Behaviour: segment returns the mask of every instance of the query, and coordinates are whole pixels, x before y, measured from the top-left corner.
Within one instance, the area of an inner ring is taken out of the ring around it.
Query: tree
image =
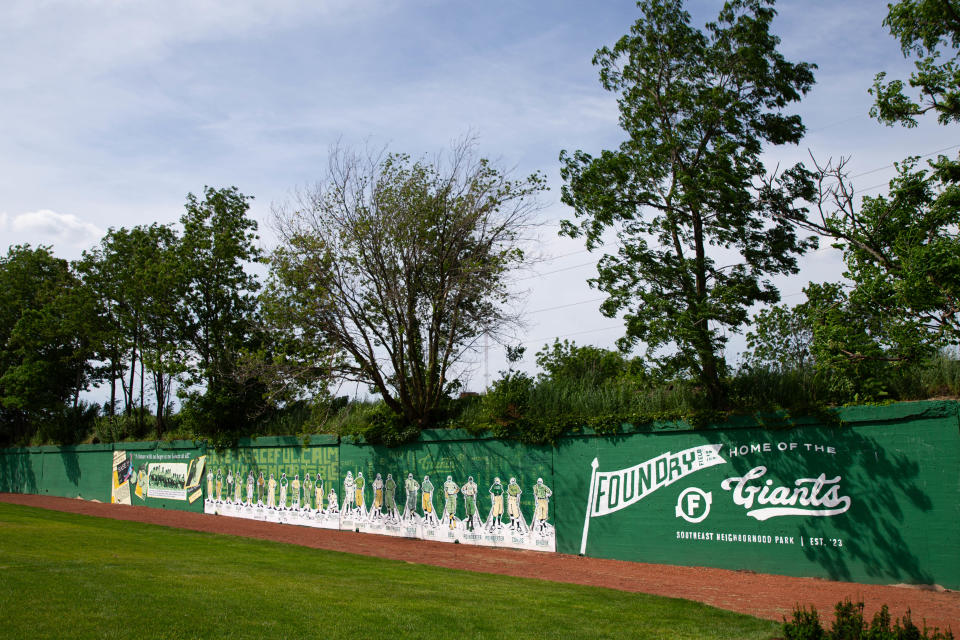
[[[507,275],[525,259],[521,246],[537,204],[535,196],[546,187],[539,173],[517,181],[485,159],[477,159],[468,140],[434,161],[414,160],[403,154],[359,154],[338,148],[331,152],[329,168],[318,186],[301,194],[294,203],[275,209],[275,222],[282,243],[271,256],[272,275],[288,315],[305,335],[323,335],[343,355],[334,372],[348,380],[367,384],[382,397],[387,406],[419,429],[430,422],[448,394],[453,368],[484,332],[497,335],[514,319],[506,306],[510,298]]]
[[[111,382],[110,413],[116,413],[116,380],[120,381],[124,399],[124,413],[131,414],[135,408],[137,369],[139,364],[140,383],[138,420],[141,416],[145,399],[144,387],[148,371],[156,402],[156,436],[160,437],[164,431],[165,413],[171,398],[172,377],[182,371],[183,344],[177,310],[184,293],[183,271],[178,250],[180,240],[175,231],[167,226],[153,224],[131,228],[110,229],[98,247],[84,253],[77,266],[87,286],[95,292],[101,318],[102,346],[99,358],[106,363],[104,375]]]
[[[182,331],[182,324],[178,320],[178,310],[186,289],[180,253],[180,239],[170,227],[154,224],[148,228],[138,227],[133,230],[139,238],[137,253],[133,257],[136,261],[136,275],[147,288],[147,294],[139,311],[142,333],[141,356],[141,382],[143,378],[143,368],[149,371],[155,402],[156,437],[160,439],[166,428],[166,414],[172,399],[173,379],[186,371],[184,361],[186,352]]]
[[[769,369],[779,371],[799,371],[809,368],[812,364],[811,348],[812,336],[811,324],[806,305],[802,304],[791,307],[784,305],[776,305],[760,311],[754,316],[751,330],[746,333],[747,350],[744,363],[751,367]]]
[[[859,199],[845,169],[848,159],[817,165],[818,181],[817,203],[819,216],[797,219],[798,226],[835,239],[835,246],[843,250],[847,269],[846,275],[855,285],[849,296],[858,307],[875,309],[886,317],[885,333],[897,336],[899,358],[921,358],[926,349],[960,341],[960,161],[941,155],[925,169],[918,168],[918,158],[908,158],[897,164],[897,175],[890,181],[887,195]],[[904,96],[901,80],[884,85],[884,74],[879,74],[872,92],[876,100],[871,114],[885,124],[917,125],[916,117],[929,111],[937,114],[940,124],[947,125],[960,119],[960,69],[956,68],[960,42],[960,20],[954,0],[905,0],[891,6],[884,22],[900,41],[905,55],[921,57],[909,85],[920,90],[921,99],[916,102]],[[938,67],[936,62],[945,50],[951,50],[952,58]]]
[[[811,283],[803,290],[808,300],[793,307],[777,305],[759,312],[754,319],[752,330],[747,335],[748,352],[744,355],[747,369],[774,371],[782,375],[812,374],[818,385],[832,401],[843,403],[874,400],[887,395],[889,383],[902,376],[920,356],[913,351],[921,344],[911,332],[917,326],[906,323],[902,326],[889,320],[884,310],[861,304],[858,298],[850,296],[841,285],[834,283],[819,284]]]
[[[329,389],[336,363],[340,358],[340,352],[333,346],[321,327],[311,320],[323,304],[312,285],[310,271],[292,269],[289,263],[283,262],[279,252],[272,255],[273,267],[260,297],[264,338],[257,350],[246,352],[240,363],[250,375],[263,381],[271,402],[281,404],[308,399],[314,401],[328,399]]]
[[[180,220],[184,228],[177,255],[182,274],[183,296],[178,311],[188,365],[183,376],[184,382],[195,387],[187,395],[189,413],[198,432],[215,436],[233,434],[241,431],[263,411],[263,386],[260,381],[245,376],[238,364],[244,351],[258,349],[256,342],[260,335],[257,298],[260,282],[248,268],[263,256],[257,245],[257,222],[248,216],[251,197],[241,194],[236,187],[217,189],[205,187],[203,200],[191,193],[187,195],[186,211]]]
[[[909,127],[917,126],[916,117],[929,112],[935,113],[941,124],[960,121],[960,69],[957,52],[960,48],[960,4],[953,0],[904,0],[890,5],[888,14],[883,23],[900,42],[904,57],[916,56],[915,71],[908,82],[910,87],[919,91],[919,101],[915,101],[905,94],[903,81],[897,79],[886,84],[886,73],[877,73],[871,93],[876,99],[870,115],[886,125],[900,124]],[[937,63],[945,49],[954,49],[952,57],[941,64]]]
[[[644,0],[638,3],[642,16],[613,48],[600,48],[594,58],[604,88],[619,95],[620,123],[629,138],[615,151],[604,151],[595,158],[584,152],[562,153],[563,201],[572,207],[581,223],[564,222],[562,234],[585,238],[589,250],[602,245],[606,229],[614,228],[620,245],[616,254],[602,256],[594,284],[610,296],[600,308],[610,318],[623,312],[627,330],[620,347],[624,349],[644,341],[653,355],[673,346],[673,352],[657,360],[662,367],[691,372],[700,380],[714,406],[725,404],[723,385],[725,330],[736,331],[748,320],[748,308],[757,302],[775,303],[780,295],[767,276],[797,272],[797,257],[816,242],[798,237],[795,228],[784,218],[803,215],[802,200],[813,195],[811,175],[801,164],[769,178],[759,158],[764,146],[799,142],[805,130],[799,117],[782,111],[809,90],[813,83],[812,64],[787,62],[777,50],[779,39],[771,33],[772,1],[738,0],[726,3],[718,18],[702,32],[690,26],[690,17],[679,0]]]
[[[544,347],[536,353],[536,364],[543,371],[538,377],[541,382],[546,380],[561,381],[576,385],[596,387],[613,380],[635,373],[642,373],[642,362],[638,359],[630,361],[622,353],[589,345],[578,346],[573,341],[555,339],[552,345]]]
[[[0,259],[0,443],[25,443],[45,424],[58,421],[68,407],[80,408],[80,394],[96,379],[92,361],[95,348],[97,319],[92,297],[65,260],[56,258],[48,247],[20,246],[10,247],[6,257]],[[57,440],[69,441],[78,435],[76,427],[71,434],[57,430]]]

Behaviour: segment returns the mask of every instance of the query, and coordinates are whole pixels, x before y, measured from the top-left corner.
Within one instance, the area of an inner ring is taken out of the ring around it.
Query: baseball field
[[[288,544],[86,516],[0,503],[0,614],[3,638],[344,638],[672,638],[729,639],[770,638],[778,634],[779,624],[689,601],[600,588],[457,570],[307,548]]]

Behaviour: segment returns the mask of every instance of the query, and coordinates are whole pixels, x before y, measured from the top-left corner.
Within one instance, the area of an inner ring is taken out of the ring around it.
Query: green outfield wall
[[[272,476],[278,480],[286,473],[291,483],[296,476],[304,480],[308,473],[314,483],[318,474],[326,492],[330,486],[338,486],[340,476],[339,445],[337,436],[315,435],[305,438],[298,438],[290,436],[281,436],[241,439],[235,448],[217,451],[211,447],[208,451],[207,472],[213,485],[211,494],[216,491],[216,475],[220,474],[223,492],[230,491],[226,479],[232,474],[234,478],[234,490],[239,479],[241,488],[241,499],[245,498],[247,478],[252,475],[255,483],[262,475],[266,482]]]
[[[0,491],[44,494],[215,513],[313,526],[496,546],[511,546],[642,562],[713,567],[871,583],[935,584],[960,589],[960,420],[955,400],[847,408],[820,418],[741,419],[697,429],[683,423],[655,423],[638,429],[626,424],[617,435],[599,435],[586,429],[566,435],[554,446],[528,446],[456,430],[424,432],[417,442],[391,448],[335,436],[275,437],[242,440],[232,449],[218,451],[199,442],[127,443],[10,449],[0,451]],[[254,504],[245,507],[248,478],[284,482],[283,501],[266,506],[266,488],[254,487]],[[330,513],[299,515],[300,486],[305,506]],[[312,497],[318,475],[324,486],[319,506]],[[409,508],[418,526],[401,514]],[[399,512],[392,517],[386,507],[394,504]],[[429,525],[428,511],[439,521]]]
[[[715,567],[873,583],[939,584],[954,589],[960,586],[960,442],[956,402],[927,402],[847,409],[840,413],[841,422],[826,424],[808,419],[798,424],[780,423],[765,429],[751,421],[696,430],[670,425],[609,438],[586,434],[564,438],[556,452],[558,475],[558,551],[645,562]]]

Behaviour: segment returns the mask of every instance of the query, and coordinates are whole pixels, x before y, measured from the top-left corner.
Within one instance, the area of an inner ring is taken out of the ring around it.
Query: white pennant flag
[[[667,486],[697,471],[727,462],[719,454],[721,444],[692,447],[676,453],[667,452],[632,467],[615,471],[598,472],[599,461],[596,457],[591,464],[593,469],[580,553],[585,553],[590,518],[611,514],[632,505],[663,487]]]

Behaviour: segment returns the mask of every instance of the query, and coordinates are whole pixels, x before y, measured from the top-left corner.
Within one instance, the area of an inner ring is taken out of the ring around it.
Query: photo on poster
[[[188,476],[188,464],[184,462],[160,462],[148,464],[148,493],[151,498],[160,498],[187,501],[187,488],[185,484]]]
[[[111,503],[131,505],[131,493],[129,479],[131,472],[131,463],[126,451],[115,451],[113,455],[113,461],[111,495]]]
[[[199,486],[202,478],[206,459],[206,456],[202,456],[190,461],[189,469],[186,475],[186,480],[185,489],[192,489]]]

